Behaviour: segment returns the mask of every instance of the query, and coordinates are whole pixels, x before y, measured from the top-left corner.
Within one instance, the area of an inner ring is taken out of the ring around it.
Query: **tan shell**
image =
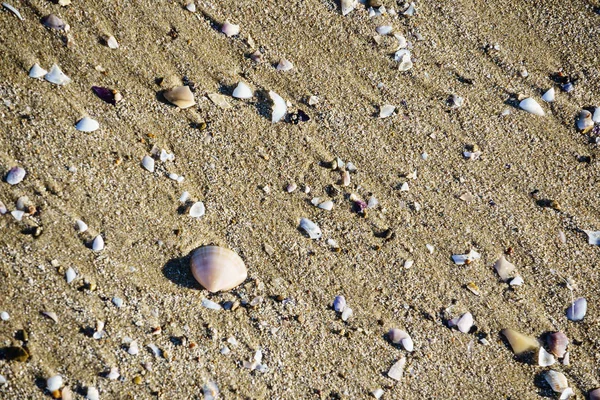
[[[505,329],[501,331],[501,334],[505,336],[509,343],[513,351],[517,355],[519,355],[526,352],[531,351],[538,349],[540,345],[537,339],[527,336],[521,333],[511,329]]]
[[[210,292],[214,292],[230,290],[243,282],[247,277],[247,269],[242,259],[234,251],[217,246],[203,246],[194,251],[191,257],[191,271],[197,281]]]
[[[180,86],[163,92],[163,97],[171,103],[183,109],[188,108],[196,104],[193,93],[188,86]]]

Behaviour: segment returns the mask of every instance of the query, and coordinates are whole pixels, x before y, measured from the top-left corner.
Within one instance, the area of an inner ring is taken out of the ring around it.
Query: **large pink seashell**
[[[194,251],[191,257],[191,271],[196,280],[205,288],[209,291],[214,293],[220,291],[224,291],[232,289],[242,283],[247,277],[247,269],[242,259],[234,252],[228,249],[217,246],[203,246]]]
[[[561,332],[555,332],[548,335],[547,340],[548,347],[550,350],[550,352],[559,358],[562,358],[566,352],[566,349],[569,343],[569,340],[565,334]]]

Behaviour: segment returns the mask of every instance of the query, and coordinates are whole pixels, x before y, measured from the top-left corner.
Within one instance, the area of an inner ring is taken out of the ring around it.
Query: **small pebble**
[[[46,383],[48,391],[53,392],[58,390],[62,387],[63,383],[63,379],[60,375],[56,375],[47,379]]]
[[[7,183],[11,185],[15,185],[21,182],[24,178],[26,174],[26,172],[23,168],[19,167],[12,167],[8,172],[5,179]]]
[[[155,162],[153,158],[149,156],[145,155],[147,156],[144,156],[141,163],[142,163],[143,168],[150,172],[154,172],[155,168]]]
[[[86,399],[89,400],[99,400],[99,391],[94,387],[88,387],[87,390]]]
[[[8,312],[4,311],[0,313],[0,319],[3,321],[8,321],[10,318],[10,316]]]
[[[69,285],[74,279],[75,279],[77,275],[75,271],[72,267],[69,267],[66,272],[65,275],[66,280]]]
[[[341,317],[343,321],[347,321],[352,315],[353,314],[353,310],[349,307],[346,307],[343,311]]]
[[[139,348],[137,343],[138,342],[134,340],[129,344],[128,353],[131,355],[137,355],[139,352]]]
[[[112,301],[114,305],[118,308],[122,307],[124,302],[122,298],[117,297],[113,297]]]
[[[189,211],[189,215],[194,218],[199,218],[205,215],[205,207],[203,203],[201,202],[196,202],[190,207]]]

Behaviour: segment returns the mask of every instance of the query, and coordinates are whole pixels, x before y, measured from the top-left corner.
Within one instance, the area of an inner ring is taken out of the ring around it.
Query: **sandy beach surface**
[[[82,399],[95,387],[101,399],[210,399],[210,389],[222,399],[367,399],[379,388],[383,399],[526,399],[559,398],[544,377],[550,369],[563,373],[576,399],[587,399],[600,382],[600,247],[589,244],[585,230],[600,230],[598,127],[582,132],[575,126],[580,110],[600,106],[600,3],[595,0],[417,1],[414,16],[402,15],[408,4],[385,0],[369,2],[387,12],[372,17],[365,3],[343,16],[338,2],[328,0],[196,1],[194,13],[178,0],[74,0],[66,6],[47,0],[11,0],[23,21],[4,7],[0,11],[0,200],[8,211],[0,217],[0,310],[6,313],[0,323],[0,399],[51,399],[46,379],[59,374],[64,382],[54,395]],[[211,243],[234,250],[246,263],[249,278],[233,290],[211,294],[197,283],[190,272],[190,253]],[[500,331],[509,327],[546,345],[548,333],[561,331],[569,338],[569,361],[539,367],[537,350],[517,357]],[[183,84],[193,89],[196,105],[182,110],[165,100],[164,91]],[[35,62],[48,71],[55,63],[72,81],[64,86],[27,76]],[[516,267],[512,274],[523,278],[521,286],[502,281],[492,266],[503,255]],[[272,124],[271,90],[289,102],[286,119]],[[400,42],[393,32],[405,37],[413,67],[403,72],[394,57]],[[569,321],[565,312],[575,298],[587,298],[587,312],[582,321]],[[390,328],[404,329],[415,343],[412,353],[387,338]],[[92,85],[117,90],[124,98],[114,106],[94,95]],[[298,226],[302,217],[319,225],[323,237],[312,241]],[[452,319],[470,312],[475,322],[466,334],[450,326]],[[331,306],[336,295],[342,295],[353,312],[346,322]],[[519,109],[520,100],[530,97],[540,103],[544,117]],[[40,19],[52,13],[69,25],[70,30],[46,28]],[[241,80],[255,92],[251,99],[236,99],[230,95]],[[101,126],[93,132],[77,131],[74,124],[87,115]],[[342,171],[331,164],[338,159],[353,166],[348,187],[343,185]],[[450,256],[474,250],[482,256],[460,266]],[[15,186],[7,182],[8,171],[17,165],[27,173]],[[191,217],[186,206],[201,200],[207,212],[200,218]],[[406,362],[399,381],[388,377],[389,368],[403,358]],[[238,35],[228,37],[220,31],[226,20],[241,27]],[[211,310],[201,305],[204,298],[232,309]],[[141,167],[144,155],[155,158],[154,173]],[[334,202],[331,211],[314,206],[313,198]],[[228,109],[208,99],[211,94],[222,94]],[[94,252],[91,242],[100,234],[105,249]],[[554,103],[540,99],[550,87],[556,90]],[[294,64],[287,72],[275,68],[282,58]],[[383,105],[395,106],[391,116],[379,118]],[[19,198],[24,214],[19,222],[13,215]],[[105,45],[110,34],[119,42],[116,50]],[[174,155],[174,160],[160,161],[160,149]],[[86,232],[76,231],[78,218],[89,226]],[[391,26],[392,34],[378,35],[379,26]],[[178,201],[184,190],[191,196],[186,205]],[[77,276],[68,284],[65,276],[70,267]],[[182,183],[168,177],[169,173],[184,177]],[[250,366],[259,349],[263,358]],[[134,340],[140,352],[129,351]]]

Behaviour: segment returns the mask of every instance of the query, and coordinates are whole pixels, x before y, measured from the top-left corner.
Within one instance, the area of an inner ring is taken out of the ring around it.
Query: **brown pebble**
[[[281,302],[286,298],[282,295],[280,294],[276,296],[276,300],[279,302]]]
[[[62,394],[60,390],[56,390],[51,393],[51,394],[54,399],[58,399],[62,398]]]
[[[305,317],[302,315],[298,315],[296,318],[299,323],[301,323],[301,324],[305,322]]]
[[[137,375],[139,376],[137,376],[133,379],[133,383],[137,385],[138,385],[142,384],[143,380],[141,376]]]

